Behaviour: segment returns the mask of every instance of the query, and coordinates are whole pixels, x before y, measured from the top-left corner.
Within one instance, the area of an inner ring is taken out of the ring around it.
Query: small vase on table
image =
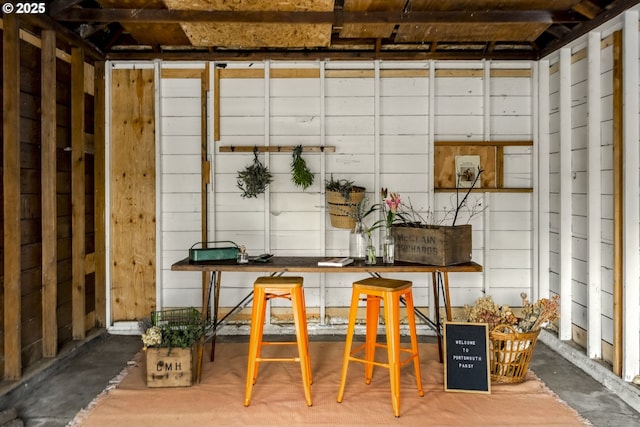
[[[375,265],[376,263],[376,251],[372,241],[370,237],[369,237],[366,250],[365,264],[370,265]]]
[[[355,260],[360,261],[364,260],[366,256],[367,244],[367,238],[364,225],[361,221],[357,221],[354,228],[350,234],[350,244],[349,253],[350,257]]]
[[[382,245],[383,257],[383,263],[388,264],[393,264],[395,260],[395,242],[394,238],[391,234],[391,228],[387,227],[385,230],[385,235],[383,239]]]

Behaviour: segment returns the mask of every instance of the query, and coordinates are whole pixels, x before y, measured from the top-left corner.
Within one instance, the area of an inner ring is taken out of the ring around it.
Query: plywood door
[[[152,69],[122,69],[112,71],[110,178],[111,217],[110,221],[111,295],[112,318],[114,322],[140,319],[147,316],[155,308],[156,292],[156,237],[155,130],[154,93],[154,74]]]

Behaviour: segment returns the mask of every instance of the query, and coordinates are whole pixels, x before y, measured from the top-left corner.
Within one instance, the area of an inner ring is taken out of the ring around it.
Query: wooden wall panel
[[[18,18],[14,15],[6,15],[4,19],[3,44],[3,181],[4,269],[4,307],[9,309],[4,311],[3,325],[4,337],[4,378],[8,380],[18,379],[21,375],[21,290],[20,269],[21,263],[20,232],[20,134],[19,101],[20,97],[19,74],[20,63]]]
[[[155,307],[156,294],[155,213],[156,208],[155,159],[154,73],[152,69],[123,69],[112,71],[111,122],[111,160],[110,165],[111,225],[111,286],[112,318],[113,322],[139,319],[147,316]]]
[[[41,157],[42,169],[41,173],[42,185],[42,313],[43,356],[52,358],[57,352],[57,323],[56,318],[57,296],[57,224],[56,201],[56,107],[55,86],[48,83],[47,79],[42,78],[42,144]],[[43,31],[42,50],[42,75],[55,80],[56,60],[56,40],[55,33],[51,31]]]
[[[73,230],[72,237],[72,331],[74,339],[84,339],[86,335],[84,318],[86,305],[85,296],[85,274],[84,269],[85,247],[85,167],[84,132],[85,101],[84,96],[84,54],[80,48],[72,48],[71,112],[72,110],[71,132],[72,172],[71,176],[72,198],[72,226]]]

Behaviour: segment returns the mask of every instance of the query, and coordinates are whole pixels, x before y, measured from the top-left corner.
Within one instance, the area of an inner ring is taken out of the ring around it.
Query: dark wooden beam
[[[86,299],[85,290],[86,286],[85,279],[85,204],[86,200],[85,191],[85,151],[84,130],[85,126],[84,119],[85,108],[84,87],[85,82],[84,75],[84,52],[81,48],[72,47],[71,64],[71,154],[72,159],[71,168],[72,220],[72,335],[74,339],[81,340],[86,337],[85,320]]]
[[[474,51],[464,50],[454,51],[404,50],[375,52],[374,47],[369,51],[362,50],[340,51],[272,51],[261,50],[249,51],[226,51],[222,50],[206,51],[170,51],[155,53],[150,51],[126,52],[114,52],[107,55],[107,60],[147,60],[160,59],[170,61],[233,61],[243,60],[258,61],[267,59],[276,60],[372,60],[376,59],[387,60],[425,60],[429,59],[444,60],[480,60],[484,59],[501,60],[536,60],[539,52],[531,50],[518,52],[511,50],[488,52],[482,50]],[[430,45],[435,46],[435,42]]]
[[[95,46],[84,40],[77,34],[45,15],[29,14],[20,15],[22,21],[34,27],[44,30],[51,30],[56,32],[57,39],[70,45],[82,48],[87,59],[96,60],[103,60],[105,55]]]
[[[56,172],[57,168],[56,147],[56,121],[57,117],[56,98],[56,81],[56,41],[55,32],[46,29],[42,32],[41,61],[41,181],[42,191],[41,195],[42,213],[41,223],[42,227],[42,351],[44,357],[56,357],[58,348],[57,295],[57,247]]]
[[[21,221],[20,126],[20,43],[18,14],[4,14],[3,19],[3,77],[2,82],[3,92],[3,209],[4,247],[3,282],[4,313],[3,317],[4,345],[4,380],[19,380],[22,374],[22,343],[21,336],[22,332],[21,299],[22,290],[21,273]]]
[[[55,0],[51,1],[48,7],[49,14],[53,15],[57,14],[78,4],[84,0]]]
[[[584,35],[618,15],[640,3],[640,0],[618,0],[612,3],[613,6],[602,13],[592,20],[585,22],[574,27],[571,33],[566,36],[551,43],[540,51],[540,58],[546,56],[568,44]]]
[[[572,11],[520,10],[458,11],[361,11],[357,12],[341,11],[311,12],[247,11],[174,10],[160,9],[102,9],[72,8],[51,15],[55,20],[63,22],[93,22],[150,23],[205,22],[232,23],[250,23],[329,24],[340,26],[346,23],[363,25],[384,23],[389,24],[466,23],[578,23],[584,21],[584,17]]]

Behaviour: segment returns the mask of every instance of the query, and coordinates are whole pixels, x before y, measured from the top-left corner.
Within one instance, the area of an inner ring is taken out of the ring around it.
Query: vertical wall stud
[[[95,148],[94,161],[94,178],[95,246],[95,301],[96,321],[97,325],[103,327],[107,326],[106,315],[107,311],[106,264],[106,220],[105,216],[106,208],[106,191],[105,187],[106,177],[105,167],[106,163],[105,156],[106,152],[105,143],[106,103],[106,88],[105,61],[96,61],[94,65],[94,144]]]
[[[86,301],[85,296],[85,204],[84,117],[85,110],[84,93],[84,54],[81,48],[72,48],[71,67],[71,160],[72,213],[72,333],[73,339],[84,339],[86,335],[85,318]]]
[[[588,189],[587,193],[588,201],[588,240],[588,320],[587,353],[590,358],[600,358],[602,354],[601,299],[602,299],[601,274],[602,261],[601,256],[601,223],[602,219],[601,210],[601,134],[600,130],[601,122],[601,71],[600,67],[601,57],[600,51],[601,35],[597,32],[591,32],[588,38],[588,166]]]
[[[571,154],[572,143],[571,96],[571,48],[562,48],[560,52],[560,213],[560,228],[559,232],[560,246],[560,274],[561,314],[559,336],[560,340],[570,340],[572,336],[572,325],[571,306],[573,298],[572,291],[572,205],[571,201],[572,191],[572,177]]]
[[[637,311],[640,292],[637,281],[640,274],[640,237],[637,232],[640,221],[640,196],[638,186],[640,171],[638,164],[640,157],[640,130],[638,126],[638,118],[640,114],[640,101],[639,97],[640,77],[639,51],[640,47],[638,27],[639,14],[637,10],[624,12],[623,43],[623,86],[630,89],[623,91],[623,138],[625,142],[623,149],[624,167],[623,189],[624,199],[624,220],[622,232],[624,236],[623,273],[623,319],[624,325],[622,371],[623,381],[632,381],[640,371],[640,340],[638,332],[640,328],[640,318]]]
[[[41,184],[42,212],[41,216],[42,226],[42,349],[44,357],[54,357],[57,353],[57,249],[56,168],[56,84],[51,82],[56,82],[56,39],[55,32],[50,30],[43,30],[42,37],[41,56],[42,60],[41,68]]]
[[[3,159],[3,203],[4,225],[4,307],[9,309],[4,310],[4,378],[8,380],[18,380],[21,376],[21,247],[20,219],[21,215],[20,168],[20,48],[18,17],[14,14],[4,14],[3,19]]]

